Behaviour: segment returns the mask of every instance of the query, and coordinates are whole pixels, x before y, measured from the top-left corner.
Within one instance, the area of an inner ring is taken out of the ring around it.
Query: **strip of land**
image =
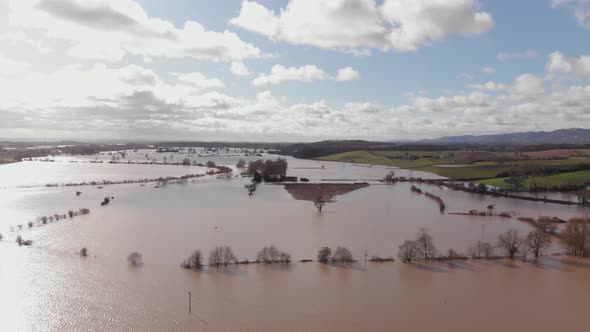
[[[525,189],[538,188],[544,188],[554,190],[590,185],[590,149],[561,149],[554,150],[527,152],[498,152],[476,151],[354,151],[319,157],[320,160],[345,162],[362,164],[390,166],[429,172],[452,179],[467,180],[475,180],[480,183],[492,185],[508,190],[516,190],[515,185],[506,181],[510,176],[517,174],[523,177],[523,183],[521,187]]]

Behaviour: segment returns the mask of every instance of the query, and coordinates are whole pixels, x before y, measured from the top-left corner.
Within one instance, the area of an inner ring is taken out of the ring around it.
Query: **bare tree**
[[[348,248],[342,247],[337,247],[333,254],[332,259],[333,261],[343,263],[348,262],[352,262],[353,258],[352,254]]]
[[[542,251],[548,247],[550,243],[550,239],[547,233],[542,230],[532,230],[527,236],[525,240],[525,244],[528,249],[533,253],[535,257],[539,257],[542,253]]]
[[[16,242],[20,247],[22,244],[22,240],[23,242],[21,235],[18,235],[16,238]]]
[[[265,263],[270,264],[275,263],[278,261],[281,254],[281,251],[277,248],[275,246],[271,245],[272,246],[266,246],[258,252],[257,257],[257,259]]]
[[[224,246],[223,248],[222,255],[222,260],[223,264],[227,266],[227,265],[235,263],[237,260],[237,258],[232,248],[228,246]]]
[[[283,263],[290,263],[291,261],[291,256],[290,254],[285,252],[281,252],[280,256],[279,257],[279,261]]]
[[[182,267],[188,269],[197,269],[197,270],[201,269],[204,265],[204,261],[203,256],[200,250],[196,250],[186,261],[181,264]],[[210,263],[211,261],[211,255],[210,257]]]
[[[422,228],[417,235],[416,242],[419,248],[419,252],[421,257],[425,260],[431,259],[436,256],[437,250],[433,242],[432,237],[428,233],[426,229]]]
[[[217,247],[216,247],[210,251],[208,261],[210,266],[215,266],[217,267],[223,264],[223,247],[219,246]]]
[[[317,257],[318,261],[322,263],[327,263],[329,260],[331,256],[331,249],[328,247],[322,247],[319,251]]]
[[[405,263],[411,263],[419,257],[420,253],[420,249],[418,245],[415,241],[406,240],[403,244],[399,246],[398,257]]]
[[[390,183],[395,181],[395,171],[391,170],[384,178],[384,182],[388,182]]]
[[[567,223],[561,234],[562,240],[567,247],[570,253],[575,256],[582,257],[588,256],[590,253],[590,218],[572,218]]]
[[[142,256],[140,253],[136,252],[131,252],[127,258],[128,263],[131,265],[138,265],[142,264]]]
[[[481,241],[477,241],[475,245],[471,246],[469,249],[469,254],[470,254],[472,258],[489,258],[493,252],[494,248],[490,243]]]
[[[449,249],[447,255],[447,259],[450,261],[454,260],[460,257],[461,255],[453,249],[451,249],[453,248]]]
[[[483,257],[486,257],[484,258],[489,259],[495,249],[495,247],[489,243],[488,242],[484,242],[482,245],[482,249]]]
[[[514,259],[516,255],[520,250],[524,242],[523,238],[520,235],[517,230],[511,229],[503,233],[498,236],[498,247],[504,250],[508,256],[512,259]]]
[[[313,202],[315,207],[317,208],[318,212],[321,212],[326,203],[326,200],[321,196],[320,196]]]

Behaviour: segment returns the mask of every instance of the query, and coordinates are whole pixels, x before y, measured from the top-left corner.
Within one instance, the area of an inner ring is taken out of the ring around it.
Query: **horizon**
[[[518,2],[465,0],[410,2],[406,0],[270,1],[232,1],[210,4],[178,0],[164,3],[151,0],[1,0],[0,5],[0,69],[0,119],[4,136],[14,140],[72,140],[83,136],[88,140],[151,140],[309,142],[331,139],[357,139],[371,141],[404,141],[468,135],[485,135],[577,128],[590,121],[590,54],[578,41],[588,39],[590,2],[582,0],[527,0]]]

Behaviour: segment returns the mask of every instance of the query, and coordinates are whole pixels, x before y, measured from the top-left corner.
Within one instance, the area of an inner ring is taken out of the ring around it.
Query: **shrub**
[[[140,253],[136,252],[131,252],[127,258],[128,263],[131,265],[138,265],[142,264],[142,256]]]
[[[342,263],[349,262],[353,262],[353,256],[349,249],[344,247],[337,247],[337,248],[334,252],[332,259],[333,261]]]
[[[331,249],[328,247],[322,247],[319,251],[317,257],[318,261],[322,263],[327,263],[329,260],[331,256]]]

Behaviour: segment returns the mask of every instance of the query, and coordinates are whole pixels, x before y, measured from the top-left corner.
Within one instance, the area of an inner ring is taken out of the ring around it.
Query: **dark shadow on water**
[[[495,259],[487,260],[487,261],[490,265],[494,265],[512,269],[518,269],[519,267],[516,262],[518,260],[516,259],[505,258],[501,259]]]
[[[242,277],[247,275],[248,273],[246,269],[243,269],[236,265],[230,265],[228,266],[212,267],[208,266],[198,271],[196,271],[197,273],[214,274],[220,274],[220,273],[228,276],[237,277]]]
[[[476,271],[472,266],[471,264],[466,261],[460,261],[454,260],[456,261],[451,261],[447,263],[448,268],[451,269],[458,269],[472,272]]]
[[[548,259],[547,257],[543,257],[537,258],[533,257],[533,258],[523,261],[522,262],[531,266],[535,268],[547,270],[553,270],[563,272],[571,272],[567,265],[563,264],[562,260],[558,260]]]
[[[440,273],[448,273],[448,269],[435,262],[425,262],[427,263],[422,262],[418,262],[418,263],[407,264],[408,266],[421,270]]]
[[[559,264],[563,264],[570,267],[583,268],[590,268],[590,260],[586,258],[578,258],[563,256],[559,257],[547,257],[543,259],[550,262],[553,262]]]

